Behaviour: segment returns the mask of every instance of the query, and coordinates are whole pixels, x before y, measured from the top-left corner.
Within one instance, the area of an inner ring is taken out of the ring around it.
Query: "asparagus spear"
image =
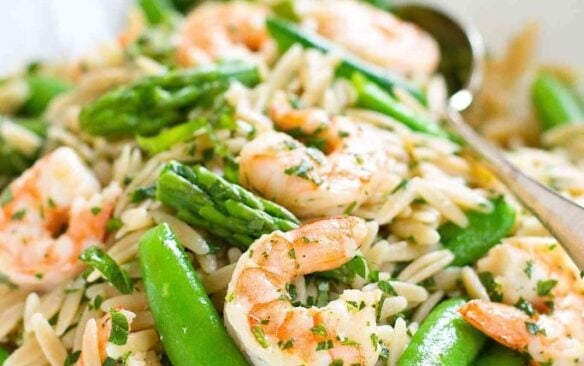
[[[192,225],[203,227],[213,234],[225,239],[228,243],[245,248],[262,235],[277,230],[287,231],[296,228],[299,222],[294,215],[284,208],[274,203],[257,196],[237,185],[229,182],[201,166],[191,168],[177,162],[170,162],[165,168],[159,177],[157,183],[157,198],[166,205],[175,209],[179,218]]]
[[[130,136],[135,134],[144,135],[151,135],[155,134],[165,127],[186,120],[186,116],[189,110],[196,106],[198,101],[213,95],[219,95],[227,89],[231,80],[237,80],[242,83],[251,86],[259,82],[259,74],[256,66],[246,63],[236,62],[214,65],[210,65],[188,70],[181,70],[173,71],[163,75],[150,77],[129,86],[119,88],[104,95],[83,109],[80,118],[81,126],[83,130],[93,135],[115,138]]]
[[[341,62],[336,71],[337,76],[350,79],[355,72],[362,74],[385,90],[391,91],[396,86],[405,89],[422,102],[426,102],[425,96],[419,88],[400,76],[382,68],[372,65],[344,52],[341,52]],[[326,52],[336,51],[335,46],[325,39],[317,35],[305,31],[293,23],[282,19],[270,18],[266,23],[268,31],[282,50],[286,50],[294,44],[299,44],[307,48],[311,48]]]

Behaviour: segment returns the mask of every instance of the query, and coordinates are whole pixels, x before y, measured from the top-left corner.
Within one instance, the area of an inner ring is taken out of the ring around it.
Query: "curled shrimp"
[[[241,58],[260,51],[268,44],[269,38],[265,26],[265,22],[270,10],[265,6],[240,1],[225,3],[205,3],[195,9],[188,15],[181,33],[181,39],[177,54],[178,62],[184,66],[207,63],[217,60],[229,58]]]
[[[570,365],[584,365],[584,283],[579,277],[578,272],[560,247],[544,243],[528,245],[519,241],[513,240],[492,249],[487,256],[478,263],[479,271],[493,274],[497,290],[500,294],[502,303],[479,300],[473,300],[461,308],[461,313],[465,320],[498,342],[510,348],[530,355],[535,366],[549,362],[555,366]]]
[[[285,102],[277,100],[270,108],[270,115],[275,123],[280,129],[306,136],[308,141],[318,145],[324,150],[324,154],[317,149],[307,147],[288,135],[280,132],[265,132],[244,147],[239,157],[240,169],[240,183],[283,205],[299,216],[304,218],[340,215],[355,210],[365,203],[375,201],[381,194],[389,189],[386,185],[393,181],[390,177],[395,169],[395,152],[401,144],[394,135],[371,125],[348,118],[339,116],[331,118],[323,111],[314,109],[308,110],[294,110]]]
[[[2,204],[0,208],[0,273],[8,277],[10,282],[21,287],[36,289],[50,289],[78,274],[82,268],[79,256],[84,249],[92,245],[100,244],[106,235],[106,226],[113,209],[113,203],[120,190],[117,186],[112,185],[101,193],[99,182],[71,148],[62,147],[44,157],[11,184],[2,194]]]
[[[337,268],[354,257],[366,237],[367,229],[363,220],[355,217],[343,217],[314,221],[288,233],[276,232],[259,238],[239,260],[229,286],[224,313],[228,329],[254,365],[329,365],[333,364],[356,365],[374,365],[380,353],[380,346],[373,342],[376,326],[375,304],[381,299],[381,292],[377,289],[365,292],[357,290],[345,290],[338,299],[321,308],[313,307],[295,307],[291,302],[287,288],[297,277],[319,271],[324,271]]]
[[[440,54],[437,44],[428,34],[412,24],[400,20],[392,14],[369,5],[352,0],[323,0],[313,1],[299,2],[298,11],[306,24],[325,37],[331,39],[359,57],[378,65],[405,74],[424,75],[432,73],[438,65]]]

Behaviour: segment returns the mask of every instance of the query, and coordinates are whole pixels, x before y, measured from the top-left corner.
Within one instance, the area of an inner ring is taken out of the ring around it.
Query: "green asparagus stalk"
[[[341,56],[341,62],[336,71],[337,76],[350,79],[354,73],[359,73],[364,75],[369,79],[385,90],[390,91],[396,86],[408,91],[422,102],[426,102],[425,96],[418,87],[414,85],[404,78],[385,69],[375,66],[344,52],[340,52]],[[282,19],[270,18],[266,22],[267,29],[278,45],[280,49],[285,50],[295,44],[299,44],[307,48],[312,48],[324,52],[339,51],[334,45],[327,40],[315,34],[307,32],[291,22]]]
[[[82,129],[89,134],[113,138],[127,137],[135,134],[147,136],[156,134],[163,128],[187,120],[186,116],[191,109],[195,107],[200,100],[208,100],[209,96],[222,94],[229,86],[231,80],[236,80],[248,86],[253,86],[259,82],[259,72],[255,66],[247,63],[236,62],[210,65],[188,70],[181,70],[173,71],[163,75],[150,77],[129,86],[119,88],[104,95],[84,108],[81,113],[80,120]]]
[[[272,202],[256,196],[238,185],[229,182],[201,166],[196,166],[192,168],[177,162],[170,162],[165,168],[159,177],[157,183],[157,198],[166,205],[176,210],[178,217],[192,225],[202,227],[231,244],[245,248],[262,235],[278,230],[286,231],[296,228],[299,223],[298,219],[286,209]]]

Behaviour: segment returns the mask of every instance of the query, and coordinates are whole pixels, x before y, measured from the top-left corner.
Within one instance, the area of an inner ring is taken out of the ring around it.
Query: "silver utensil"
[[[441,47],[442,59],[439,69],[446,79],[449,91],[448,116],[447,122],[465,141],[466,145],[491,168],[498,177],[511,191],[542,223],[557,239],[572,258],[580,270],[584,270],[584,209],[532,179],[511,164],[499,150],[476,133],[464,120],[460,114],[472,104],[474,94],[481,85],[484,69],[485,48],[482,36],[474,27],[457,19],[439,8],[418,4],[397,6],[395,10],[398,16],[417,25],[431,34]]]

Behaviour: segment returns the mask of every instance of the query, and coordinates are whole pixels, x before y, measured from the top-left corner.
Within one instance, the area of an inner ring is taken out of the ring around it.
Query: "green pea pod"
[[[165,23],[175,10],[173,5],[170,1],[166,0],[139,0],[139,4],[143,14],[150,25],[157,25],[163,23]]]
[[[532,86],[532,102],[539,117],[542,129],[546,131],[558,126],[562,125],[578,123],[584,123],[584,111],[575,93],[566,85],[557,78],[548,73],[542,72],[536,78]]]
[[[8,351],[2,347],[0,347],[0,366],[2,366],[3,365],[5,361],[10,355]]]
[[[459,308],[467,302],[462,299],[451,299],[442,302],[428,315],[412,338],[409,344],[398,362],[398,366],[469,366],[478,354],[486,340],[486,336],[464,321],[459,313]]]
[[[184,251],[167,225],[162,224],[146,232],[140,241],[140,262],[147,295],[150,307],[168,357],[174,366],[187,366],[191,365],[206,366],[228,366],[247,365],[246,361],[229,336]]]
[[[352,82],[357,92],[359,106],[376,111],[391,117],[404,124],[412,130],[430,135],[444,137],[448,137],[448,135],[437,123],[417,114],[414,111],[398,101],[390,94],[361,74],[355,73],[352,77]]]
[[[473,366],[524,366],[526,365],[524,358],[518,353],[495,343],[490,346],[484,351],[481,354],[473,364]]]
[[[46,76],[32,75],[26,78],[29,90],[29,96],[19,112],[29,116],[37,116],[43,113],[50,101],[58,95],[69,90],[71,87],[70,85],[54,78]]]
[[[492,201],[494,207],[492,211],[488,213],[484,213],[473,211],[467,213],[468,223],[468,227],[462,228],[450,222],[443,225],[439,228],[439,232],[443,246],[447,248],[455,254],[454,266],[462,266],[471,264],[486,254],[493,246],[497,244],[510,233],[515,222],[515,209],[507,203],[502,195]]]
[[[405,89],[423,103],[427,103],[425,96],[419,88],[402,77],[387,70],[365,62],[358,58],[341,51],[341,61],[336,71],[337,76],[350,79],[355,72],[361,73],[384,89],[390,91],[396,86]],[[307,32],[291,22],[281,19],[271,18],[266,21],[267,29],[278,45],[281,50],[285,50],[295,44],[299,44],[307,48],[311,48],[319,50],[323,52],[340,52],[332,43],[320,36]]]

